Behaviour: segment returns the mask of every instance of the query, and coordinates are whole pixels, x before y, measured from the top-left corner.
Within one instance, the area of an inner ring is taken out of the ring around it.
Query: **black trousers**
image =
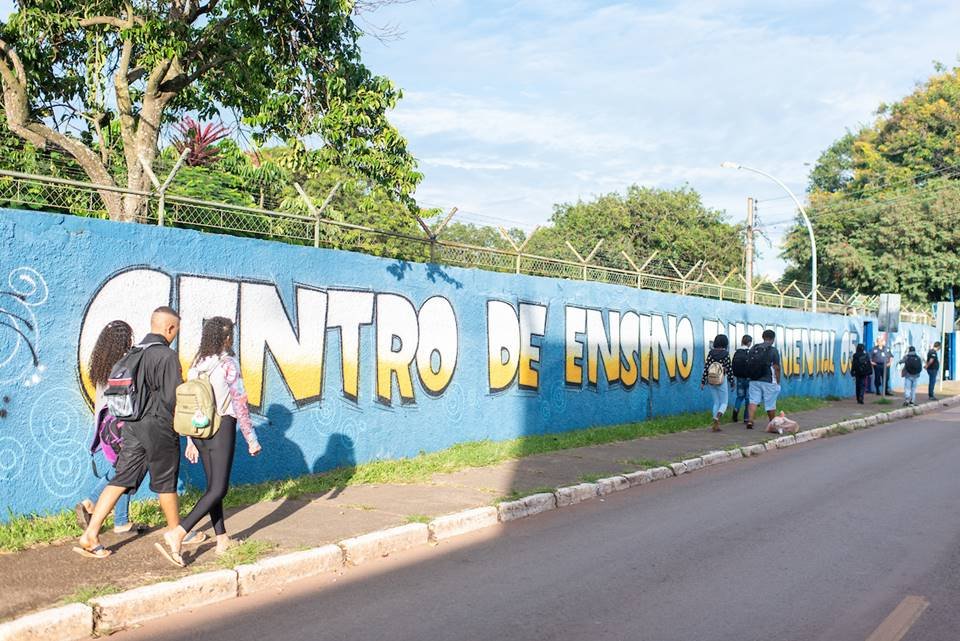
[[[220,427],[216,434],[208,439],[193,439],[193,443],[197,446],[204,470],[207,484],[206,491],[191,511],[179,524],[188,532],[192,530],[204,516],[209,514],[214,532],[218,535],[225,534],[224,518],[222,501],[228,490],[236,442],[236,418],[223,415]]]
[[[856,398],[858,402],[863,402],[868,380],[868,376],[855,376]]]
[[[890,395],[890,388],[889,381],[886,377],[887,369],[886,365],[874,365],[874,385],[877,394],[880,394],[885,385],[886,394]]]

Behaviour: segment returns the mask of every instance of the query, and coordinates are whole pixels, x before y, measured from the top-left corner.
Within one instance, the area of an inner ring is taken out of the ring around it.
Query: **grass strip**
[[[254,563],[264,555],[273,550],[277,545],[268,541],[256,540],[247,540],[229,549],[217,558],[217,565],[225,569],[231,569],[238,565],[250,564]]]
[[[79,603],[88,604],[93,598],[115,594],[121,591],[120,587],[113,585],[100,585],[96,586],[83,586],[79,588],[73,593],[63,598],[59,603],[63,604]]]
[[[575,448],[663,435],[707,427],[708,422],[703,411],[655,418],[645,421],[618,425],[597,427],[550,434],[530,435],[502,441],[485,440],[462,443],[441,451],[421,454],[412,458],[380,460],[291,479],[233,486],[224,501],[225,507],[238,507],[271,500],[295,499],[304,495],[321,494],[350,485],[422,482],[437,473],[448,473],[471,467],[482,467],[528,456]],[[78,537],[81,533],[71,509],[54,514],[17,516],[11,513],[6,523],[0,524],[0,552],[19,551],[33,546]],[[159,526],[165,522],[157,500],[132,501],[131,520],[151,526]],[[826,400],[810,397],[781,398],[777,407],[789,413],[813,410],[826,405]],[[181,496],[181,512],[185,515],[202,494],[197,489],[190,489]]]

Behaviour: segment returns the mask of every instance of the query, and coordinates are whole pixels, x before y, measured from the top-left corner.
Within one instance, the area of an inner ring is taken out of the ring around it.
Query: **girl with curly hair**
[[[95,430],[100,427],[95,423],[100,420],[102,410],[107,406],[103,393],[112,368],[133,346],[133,330],[129,324],[121,320],[113,320],[105,326],[98,337],[91,356],[88,374],[91,382],[95,386],[94,409]],[[113,469],[104,474],[88,497],[84,499],[75,506],[74,510],[81,528],[85,529],[89,523],[97,498],[113,477]],[[146,529],[143,525],[129,522],[130,494],[124,494],[114,507],[114,532],[119,534],[140,533]]]
[[[209,515],[217,540],[216,553],[221,554],[229,549],[231,541],[225,530],[222,501],[228,490],[238,428],[246,441],[248,453],[252,456],[258,455],[261,450],[250,416],[239,364],[233,352],[233,321],[224,317],[213,317],[204,322],[199,350],[188,373],[188,379],[193,379],[205,373],[213,389],[217,410],[221,418],[219,430],[209,439],[189,439],[184,455],[190,463],[202,462],[207,484],[206,491],[188,515],[180,521],[180,525],[164,534],[168,547],[178,554],[185,537],[205,515]]]

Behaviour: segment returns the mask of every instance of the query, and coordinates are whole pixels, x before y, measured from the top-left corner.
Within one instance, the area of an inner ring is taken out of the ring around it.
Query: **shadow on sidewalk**
[[[340,493],[355,473],[356,463],[353,439],[343,433],[334,433],[329,436],[324,454],[314,463],[313,470],[328,470],[334,467],[338,468],[335,472],[338,483],[331,493],[324,495],[326,499],[335,498]],[[277,508],[235,535],[238,539],[245,539],[255,535],[258,531],[279,523],[294,515],[309,504],[309,500],[294,498],[283,500]],[[284,439],[287,447],[299,448],[290,441]],[[300,458],[304,458],[301,451]]]

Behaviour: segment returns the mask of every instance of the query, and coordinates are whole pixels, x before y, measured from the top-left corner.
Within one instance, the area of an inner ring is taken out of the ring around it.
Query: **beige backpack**
[[[174,430],[179,434],[193,438],[206,439],[213,437],[220,428],[222,408],[217,406],[213,387],[209,379],[209,374],[221,364],[219,363],[209,372],[200,373],[197,378],[189,380],[179,385],[176,390],[176,406],[174,414]],[[230,401],[227,397],[225,404]]]
[[[711,385],[721,385],[724,381],[724,371],[722,363],[714,361],[709,366],[707,372],[707,382]]]

